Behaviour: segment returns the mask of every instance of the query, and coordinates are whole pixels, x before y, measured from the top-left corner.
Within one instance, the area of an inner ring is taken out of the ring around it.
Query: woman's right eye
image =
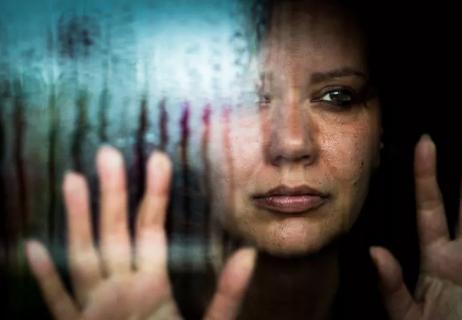
[[[333,89],[326,92],[320,97],[316,99],[315,100],[315,101],[322,102],[326,102],[330,104],[342,107],[347,107],[351,105],[356,102],[356,97],[355,93],[350,90],[343,88],[336,88],[338,89]]]

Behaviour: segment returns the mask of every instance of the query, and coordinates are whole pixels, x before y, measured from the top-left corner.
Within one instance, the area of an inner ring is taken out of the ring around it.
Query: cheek
[[[217,121],[212,127],[212,131],[213,129],[210,151],[211,164],[219,175],[229,181],[233,180],[237,186],[242,183],[248,183],[250,178],[254,175],[258,168],[262,163],[263,148],[260,126],[260,119],[255,110],[251,115],[250,112],[235,112],[229,116],[228,120]]]
[[[213,201],[221,203],[220,207],[229,206],[235,196],[235,191],[240,189],[242,185],[248,185],[253,179],[262,163],[262,142],[258,116],[235,113],[224,119],[223,118],[217,119],[211,125],[211,130],[209,150],[208,154],[211,171],[211,181],[215,199]]]
[[[319,137],[321,153],[320,158],[323,159],[329,173],[339,181],[354,184],[364,175],[369,175],[372,168],[376,166],[379,147],[380,129],[380,119],[378,111],[378,105],[374,104],[367,107],[363,107],[352,117],[343,121],[336,121],[332,119],[319,119]]]
[[[343,183],[350,183],[354,184],[364,172],[371,161],[371,153],[368,141],[364,141],[368,134],[367,130],[360,130],[354,127],[354,130],[339,130],[338,132],[326,134],[323,138],[322,148],[320,152],[323,154],[321,157],[328,173],[337,181]]]
[[[371,171],[375,165],[378,152],[379,138],[379,130],[376,122],[369,119],[362,121],[357,121],[353,124],[346,124],[332,129],[327,126],[323,130],[321,145],[321,150],[322,166],[334,185],[334,189],[337,197],[339,209],[346,214],[344,224],[348,227],[351,225],[361,208],[367,193]]]

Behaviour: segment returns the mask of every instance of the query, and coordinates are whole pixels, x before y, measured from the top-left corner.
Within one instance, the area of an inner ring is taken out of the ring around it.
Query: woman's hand
[[[167,240],[164,228],[171,176],[171,163],[164,154],[156,152],[148,159],[146,189],[137,217],[135,241],[131,244],[128,227],[126,183],[122,155],[112,147],[103,147],[98,151],[97,162],[98,173],[101,183],[101,199],[99,228],[100,232],[99,247],[95,246],[92,235],[88,189],[85,179],[80,175],[72,173],[66,175],[63,187],[68,223],[68,259],[75,298],[69,295],[64,287],[45,247],[36,241],[28,241],[26,248],[28,260],[33,273],[38,281],[47,304],[54,317],[59,320],[78,319],[179,319],[180,314],[173,298],[167,271]],[[231,319],[235,317],[253,268],[255,253],[250,249],[241,249],[229,259],[221,275],[216,293],[206,315],[207,319]]]
[[[444,203],[436,180],[436,152],[435,145],[428,136],[423,136],[416,147],[415,158],[415,173],[418,229],[421,249],[421,263],[419,277],[414,297],[410,294],[403,281],[401,267],[395,258],[385,249],[376,247],[371,249],[371,254],[378,269],[384,301],[392,320],[413,320],[417,319],[440,320],[462,320],[462,198],[461,200],[459,222],[456,239],[450,240],[444,209]]]

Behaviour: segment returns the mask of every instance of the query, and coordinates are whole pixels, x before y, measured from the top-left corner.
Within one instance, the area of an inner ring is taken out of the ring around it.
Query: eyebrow
[[[337,78],[352,76],[355,76],[360,77],[366,80],[368,79],[368,77],[365,73],[350,67],[346,67],[338,69],[332,70],[325,72],[317,72],[312,74],[311,77],[311,83],[318,83],[328,81]]]

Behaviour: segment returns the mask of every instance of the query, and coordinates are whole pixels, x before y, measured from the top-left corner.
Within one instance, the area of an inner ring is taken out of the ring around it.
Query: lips
[[[282,213],[303,213],[317,208],[324,204],[328,198],[328,194],[324,193],[305,185],[296,187],[279,186],[270,190],[266,193],[253,195],[252,199],[253,203],[258,207],[275,212]]]

